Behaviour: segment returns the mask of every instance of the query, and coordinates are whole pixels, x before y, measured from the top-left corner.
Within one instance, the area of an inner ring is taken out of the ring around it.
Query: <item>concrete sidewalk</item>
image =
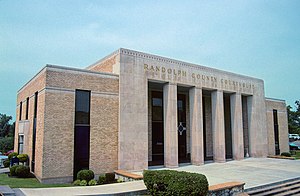
[[[240,181],[246,183],[245,188],[250,188],[262,185],[285,180],[293,178],[300,177],[300,160],[287,160],[281,159],[259,158],[249,158],[241,161],[231,161],[224,163],[212,163],[199,166],[190,165],[177,168],[174,170],[192,172],[197,173],[201,173],[207,176],[210,185],[212,185],[232,181]],[[127,192],[130,190],[135,191],[144,190],[145,188],[143,181],[133,181],[135,182],[130,182],[106,185],[102,185],[89,187],[77,187],[55,188],[47,188],[33,189],[25,188],[19,189],[26,195],[34,196],[43,195],[61,195],[65,196],[72,195],[107,195],[115,193],[122,193]]]

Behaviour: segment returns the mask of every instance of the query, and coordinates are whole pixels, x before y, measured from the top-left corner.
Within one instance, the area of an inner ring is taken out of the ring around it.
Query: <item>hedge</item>
[[[30,168],[28,166],[20,165],[16,168],[15,172],[18,177],[23,178],[29,177],[30,173]]]
[[[191,173],[182,171],[166,170],[158,170],[154,171],[146,170],[143,173],[144,180],[145,186],[146,184],[147,189],[151,195],[201,195],[206,196],[208,192],[208,182],[206,176],[201,174]]]
[[[291,153],[287,152],[283,152],[282,151],[281,156],[290,157],[291,157]]]

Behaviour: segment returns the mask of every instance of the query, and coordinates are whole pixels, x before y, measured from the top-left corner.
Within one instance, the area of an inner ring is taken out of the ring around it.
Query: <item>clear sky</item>
[[[0,0],[0,113],[11,115],[15,118],[16,99],[17,91],[40,70],[47,64],[52,64],[83,68],[91,64],[121,47],[159,55],[250,76],[260,78],[265,81],[265,87],[266,97],[285,99],[287,104],[294,105],[294,101],[300,98],[300,0],[294,0],[198,0],[193,1],[141,0],[83,0],[79,1],[29,0]]]

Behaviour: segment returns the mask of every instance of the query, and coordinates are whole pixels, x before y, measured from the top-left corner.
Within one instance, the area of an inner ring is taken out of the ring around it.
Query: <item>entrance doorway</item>
[[[231,110],[230,95],[232,94],[228,94],[224,93],[223,101],[224,103],[224,114],[225,132],[225,145],[226,159],[231,159],[233,158],[232,151],[232,134],[231,117]]]
[[[151,161],[148,162],[149,166],[160,165],[164,165],[164,131],[163,110],[163,92],[159,91],[151,91],[151,106],[152,116],[151,114],[152,121],[151,119],[152,131],[151,137],[152,145],[152,157]]]
[[[190,153],[188,153],[187,144],[187,132],[186,114],[187,116],[186,107],[186,95],[184,94],[178,94],[177,97],[177,105],[178,125],[178,162],[181,163],[186,163],[190,162]]]

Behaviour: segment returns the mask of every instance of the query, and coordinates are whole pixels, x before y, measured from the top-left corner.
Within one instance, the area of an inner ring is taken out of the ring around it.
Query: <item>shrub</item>
[[[27,166],[22,165],[18,165],[16,168],[15,172],[18,177],[23,178],[29,177],[30,172],[30,168]]]
[[[72,184],[72,185],[77,186],[79,186],[81,181],[79,180],[75,180]]]
[[[10,160],[14,157],[18,155],[18,153],[17,152],[13,152],[8,155],[8,159]]]
[[[18,160],[19,158],[19,162],[23,162],[23,163],[27,161],[28,159],[28,155],[26,154],[19,154],[20,155],[17,155]]]
[[[16,168],[20,165],[14,165],[8,169],[10,169],[10,175],[13,176],[17,176],[16,172]]]
[[[10,163],[10,161],[8,159],[4,161],[3,164],[5,168],[9,167]]]
[[[115,174],[113,173],[106,173],[105,175],[106,183],[112,183],[116,181],[115,178]]]
[[[105,175],[100,175],[98,179],[98,184],[100,184],[100,185],[105,183],[106,180]]]
[[[291,154],[288,152],[283,152],[282,151],[281,156],[290,157],[291,157]]]
[[[85,180],[87,182],[88,182],[93,179],[94,179],[94,172],[91,170],[80,170],[77,174],[77,179],[82,180],[80,181]]]
[[[117,179],[117,183],[122,183],[124,181],[121,179]]]
[[[88,184],[89,186],[93,186],[97,185],[97,181],[93,179],[89,181]]]
[[[87,185],[87,181],[85,180],[81,180],[79,186],[86,186]]]
[[[151,195],[204,195],[206,196],[208,191],[208,182],[206,176],[201,174],[191,173],[180,171],[167,170],[153,171],[145,170],[143,173],[144,178],[144,182],[147,188]]]

